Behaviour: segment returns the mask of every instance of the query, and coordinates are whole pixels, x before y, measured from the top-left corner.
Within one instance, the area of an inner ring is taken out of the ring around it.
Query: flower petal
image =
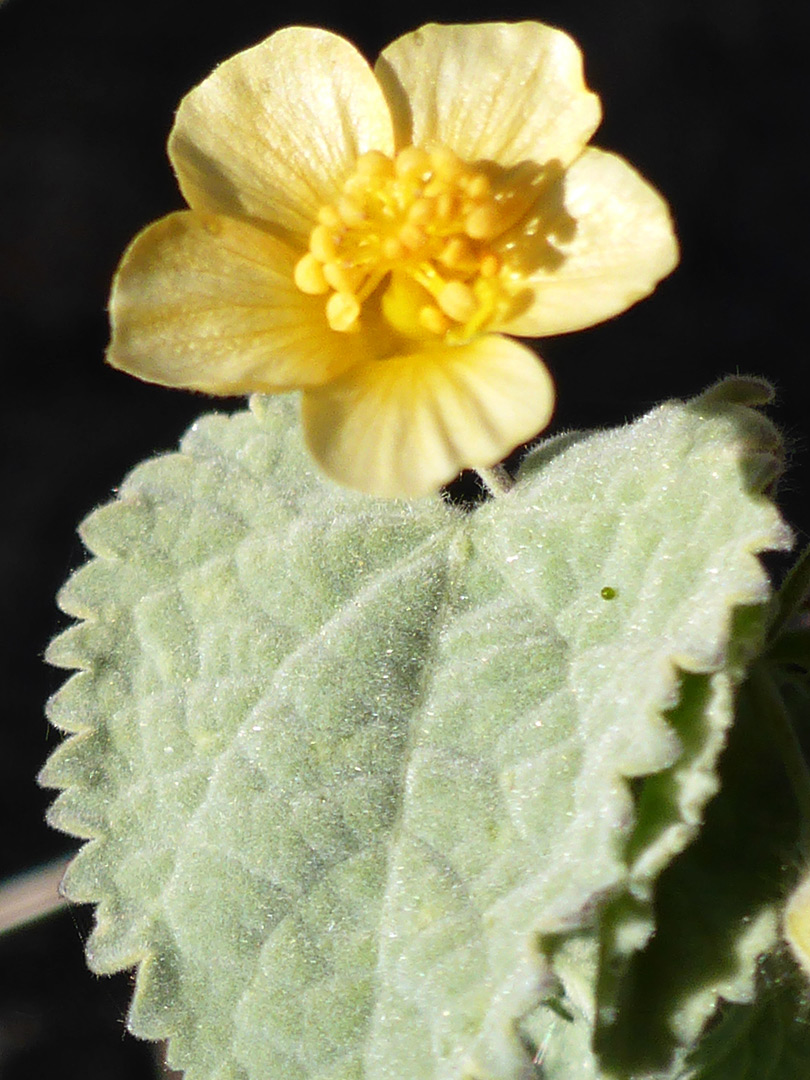
[[[110,302],[112,337],[107,357],[110,364],[144,380],[223,395],[278,391],[320,384],[373,354],[369,334],[338,335],[327,327],[322,297],[306,297],[293,283],[293,269],[297,255],[288,245],[252,226],[231,219],[185,211],[167,216],[140,232],[124,255],[115,279]]]
[[[192,208],[239,217],[258,218],[307,237],[321,205],[334,199],[337,187],[351,172],[358,154],[374,148],[390,155],[393,145],[391,119],[380,88],[366,61],[348,41],[325,30],[292,26],[274,34],[261,43],[227,60],[182,100],[169,141],[169,153],[184,196]]]
[[[392,497],[417,497],[438,489],[467,467],[490,467],[546,426],[553,411],[554,387],[547,369],[530,349],[508,338],[488,334],[462,346],[448,346],[361,365],[330,384],[304,393],[302,408],[305,435],[312,454],[327,474],[337,481],[370,494]]]
[[[544,257],[539,268],[528,273],[526,284],[534,290],[534,300],[526,311],[498,329],[523,336],[540,336],[578,330],[614,316],[653,291],[657,283],[678,264],[678,247],[668,207],[663,198],[621,157],[590,147],[564,173],[562,199],[571,235],[553,242],[552,253],[558,261]]]
[[[507,167],[527,159],[542,164],[555,158],[565,165],[581,151],[600,121],[599,99],[584,86],[581,52],[567,34],[537,22],[464,25],[429,24],[396,40],[384,50],[374,68],[388,99],[394,117],[398,147],[412,142],[418,145],[445,144],[467,161],[491,160]]]

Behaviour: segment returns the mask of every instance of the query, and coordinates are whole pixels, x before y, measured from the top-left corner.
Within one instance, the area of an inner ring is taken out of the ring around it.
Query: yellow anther
[[[462,282],[456,281],[451,281],[442,288],[437,297],[438,304],[442,311],[456,322],[463,323],[467,322],[475,312],[478,306],[476,298],[471,288]]]
[[[475,173],[469,177],[464,186],[468,196],[473,199],[483,199],[491,194],[491,184],[487,176],[482,173]]]
[[[318,212],[318,222],[332,231],[343,226],[344,222],[335,208],[330,205],[323,205]]]
[[[466,173],[466,169],[463,163],[453,151],[446,147],[436,147],[430,153],[430,161],[433,173],[438,178],[446,182],[457,182],[460,177]]]
[[[426,305],[420,309],[418,316],[418,320],[422,328],[433,334],[440,335],[445,334],[452,325],[451,321],[444,312],[434,305]]]
[[[489,200],[471,209],[467,214],[465,219],[464,230],[470,238],[480,240],[488,240],[493,239],[502,233],[507,228],[509,223],[502,214],[497,203]]]
[[[310,251],[300,259],[294,268],[294,282],[303,293],[310,295],[321,295],[329,291],[329,285],[323,273],[323,265]]]
[[[411,223],[405,223],[399,230],[398,239],[406,249],[412,253],[416,253],[424,249],[428,242],[427,236],[422,228]]]
[[[390,177],[393,173],[393,164],[390,158],[379,151],[371,150],[359,156],[356,165],[356,173],[369,179]]]
[[[310,251],[315,258],[323,263],[332,261],[336,258],[337,252],[333,237],[327,226],[320,224],[313,229],[311,234],[309,243]]]
[[[369,191],[371,177],[355,174],[347,179],[342,186],[343,193],[359,205],[363,206]]]
[[[341,219],[342,226],[356,227],[362,225],[367,219],[365,208],[356,201],[347,195],[343,195],[338,201],[337,206],[337,211]]]
[[[323,265],[323,275],[325,280],[331,288],[339,292],[354,293],[362,278],[362,272],[355,268],[345,268],[336,262],[329,262]]]
[[[423,189],[423,195],[428,198],[435,199],[452,189],[445,180],[434,177],[427,182]]]
[[[383,257],[387,260],[393,262],[402,258],[405,254],[405,247],[397,237],[389,236],[383,240],[381,247]]]
[[[403,149],[396,157],[395,166],[396,175],[405,178],[420,179],[426,176],[431,170],[431,156],[423,149],[414,146],[410,146]]]
[[[408,222],[418,226],[425,225],[432,221],[435,216],[435,204],[433,200],[426,198],[421,198],[412,203],[407,213]]]
[[[447,241],[437,259],[449,269],[457,270],[469,267],[475,261],[475,253],[471,241],[465,236],[454,236]]]
[[[437,195],[435,202],[437,219],[442,222],[449,222],[454,216],[458,209],[458,199],[454,192],[444,190]]]
[[[354,296],[347,293],[335,292],[328,299],[325,308],[327,320],[331,328],[340,332],[349,332],[357,328],[360,311],[360,305]]]
[[[479,271],[482,277],[487,278],[495,277],[498,273],[501,265],[499,259],[494,253],[490,252],[482,257],[479,266]]]

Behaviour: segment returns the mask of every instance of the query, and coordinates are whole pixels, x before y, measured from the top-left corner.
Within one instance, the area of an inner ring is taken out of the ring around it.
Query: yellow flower
[[[810,979],[810,873],[806,873],[802,880],[788,899],[783,918],[783,928],[784,934],[796,960],[801,966],[807,978]]]
[[[181,102],[167,148],[189,210],[168,215],[139,234],[122,258],[112,290],[110,363],[144,380],[224,395],[301,390],[303,428],[310,451],[327,474],[350,487],[385,496],[419,496],[448,482],[464,467],[489,467],[548,424],[555,395],[549,373],[533,352],[507,335],[540,336],[582,328],[614,315],[648,293],[677,262],[677,247],[665,202],[622,158],[586,145],[600,119],[599,99],[584,86],[580,50],[566,34],[536,22],[428,26],[395,40],[382,54],[373,71],[349,42],[325,30],[289,27],[223,63]]]

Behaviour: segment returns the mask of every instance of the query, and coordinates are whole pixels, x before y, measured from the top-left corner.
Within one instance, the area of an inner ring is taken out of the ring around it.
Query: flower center
[[[309,250],[295,266],[295,282],[303,293],[325,296],[326,318],[331,328],[342,333],[358,330],[364,303],[378,302],[384,318],[404,336],[420,339],[440,337],[453,343],[462,342],[510,315],[523,275],[509,265],[509,254],[516,244],[508,242],[505,235],[521,221],[538,196],[532,177],[519,167],[506,171],[488,163],[467,164],[444,146],[428,150],[409,145],[392,159],[376,150],[361,155],[337,202],[321,207],[309,240]]]

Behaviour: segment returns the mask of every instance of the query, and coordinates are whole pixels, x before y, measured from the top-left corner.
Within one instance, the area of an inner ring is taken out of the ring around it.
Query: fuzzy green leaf
[[[703,1040],[681,1074],[684,1080],[806,1080],[810,1061],[810,1018],[805,988],[798,979],[772,964],[767,971],[770,982],[753,1005],[738,1004],[726,1007],[719,1022]]]
[[[770,1013],[775,992],[772,979],[761,978],[760,959],[777,948],[781,907],[795,877],[794,853],[800,847],[802,819],[773,728],[778,718],[770,715],[757,689],[757,672],[739,692],[736,720],[720,764],[720,792],[708,806],[699,836],[661,875],[655,895],[656,935],[632,962],[617,1020],[601,1040],[602,1055],[620,1076],[659,1075],[686,1055],[722,999],[726,1015],[754,1016],[752,1005],[760,991],[759,1009]],[[781,1024],[797,1016],[796,1001],[792,1013],[781,1003]],[[697,1056],[705,1060],[708,1051],[703,1050]]]
[[[670,403],[623,430],[552,440],[528,456],[514,491],[468,515],[436,499],[394,504],[347,493],[315,475],[305,457],[289,401],[257,402],[251,413],[203,418],[186,436],[180,453],[149,461],[129,476],[116,502],[90,515],[81,532],[95,558],[66,584],[59,603],[80,621],[52,643],[50,661],[79,670],[50,704],[51,721],[71,735],[45,767],[43,782],[64,789],[50,813],[54,825],[89,840],[66,877],[68,896],[100,905],[87,957],[99,972],[140,965],[129,1026],[142,1037],[171,1037],[171,1060],[194,1080],[400,1078],[405,1061],[412,1080],[467,1075],[505,1080],[523,1076],[538,1048],[520,1029],[520,1018],[538,1016],[547,1080],[569,1080],[572,1056],[589,1050],[594,1015],[608,1016],[621,991],[621,972],[648,940],[653,883],[697,832],[733,709],[733,691],[761,640],[769,589],[755,552],[788,546],[789,534],[760,490],[772,476],[779,443],[772,427],[749,407],[762,384],[734,380],[690,403]],[[603,979],[606,955],[620,977]],[[691,698],[683,688],[691,678],[702,688]]]

